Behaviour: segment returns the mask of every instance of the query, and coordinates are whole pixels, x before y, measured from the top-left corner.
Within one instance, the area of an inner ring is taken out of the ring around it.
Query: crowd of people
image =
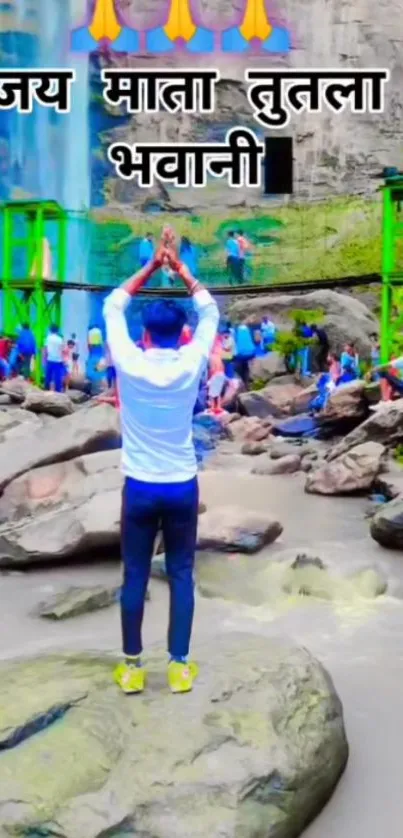
[[[72,333],[68,340],[63,337],[57,325],[51,325],[45,339],[43,348],[39,348],[42,358],[42,364],[44,371],[44,387],[48,390],[52,389],[60,393],[68,387],[70,379],[80,375],[79,348],[76,334]],[[38,351],[37,342],[33,331],[29,323],[23,323],[15,336],[0,335],[0,380],[21,376],[28,380],[35,376],[36,364],[41,362],[38,358]]]
[[[355,344],[347,343],[340,355],[333,351],[325,327],[300,321],[294,326],[294,334],[299,340],[299,347],[285,358],[287,369],[296,375],[304,378],[317,375],[317,395],[312,399],[311,410],[316,413],[324,408],[332,392],[338,387],[360,378],[364,374],[367,379],[379,380],[383,402],[392,400],[396,395],[403,396],[403,358],[393,358],[388,364],[380,365],[380,348],[376,334],[372,338],[371,365],[364,371]],[[279,329],[267,315],[257,323],[233,325],[230,321],[221,322],[210,356],[201,377],[198,399],[194,411],[209,410],[217,414],[233,402],[240,388],[249,389],[251,384],[251,364],[255,358],[268,357],[278,346]],[[63,392],[80,379],[84,383],[89,395],[97,396],[117,406],[116,373],[111,354],[102,329],[99,325],[92,324],[88,330],[85,366],[81,363],[80,350],[76,333],[65,339],[56,324],[50,327],[42,350],[43,384],[45,389]],[[21,376],[27,379],[33,379],[38,358],[35,336],[28,323],[24,323],[15,337],[0,336],[0,380]],[[190,344],[193,334],[191,327],[186,323],[181,331],[180,346]],[[143,350],[148,349],[142,338],[137,344]]]

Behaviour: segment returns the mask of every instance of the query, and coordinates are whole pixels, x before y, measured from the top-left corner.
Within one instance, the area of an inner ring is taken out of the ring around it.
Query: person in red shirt
[[[8,359],[11,347],[11,343],[10,339],[4,336],[0,336],[0,376],[3,380],[9,376],[10,372],[10,367]]]
[[[246,260],[249,255],[251,255],[252,250],[252,246],[247,238],[244,234],[243,230],[239,230],[236,234],[237,241],[240,251],[240,277],[243,281],[247,272],[247,264]]]

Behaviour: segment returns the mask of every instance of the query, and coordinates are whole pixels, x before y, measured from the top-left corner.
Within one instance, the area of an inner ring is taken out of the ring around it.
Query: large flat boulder
[[[106,608],[115,604],[118,600],[120,585],[96,585],[91,587],[81,588],[77,586],[72,586],[63,591],[60,591],[49,599],[40,603],[36,612],[37,616],[54,621],[64,620],[79,616]]]
[[[285,375],[287,371],[284,359],[282,355],[275,351],[267,353],[265,356],[255,358],[250,364],[250,374],[253,381],[259,381],[265,383],[269,382],[275,377]]]
[[[225,506],[209,510],[199,519],[197,545],[199,550],[216,550],[226,552],[236,552],[252,554],[257,552],[266,545],[272,543],[281,535],[283,529],[282,524],[268,516],[248,511],[241,507],[233,506]]]
[[[375,411],[360,425],[348,434],[339,442],[331,448],[327,455],[327,460],[332,460],[336,458],[358,445],[368,441],[372,441],[391,446],[399,443],[403,441],[403,399],[400,399],[387,404],[381,405],[379,409]]]
[[[305,491],[309,493],[327,495],[340,495],[353,493],[370,489],[380,471],[385,450],[383,444],[372,442],[368,442],[357,446],[330,462],[325,462],[308,474],[305,485]]]
[[[265,419],[270,416],[280,418],[294,414],[294,406],[296,402],[300,404],[301,396],[304,392],[304,388],[294,382],[290,382],[283,384],[273,382],[269,384],[262,389],[257,391],[252,391],[239,395],[239,401],[243,410],[249,417],[257,417],[261,419]],[[310,401],[313,396],[309,395],[308,400]]]
[[[10,379],[0,382],[0,392],[5,395],[9,396],[12,403],[18,404],[22,404],[29,392],[40,392],[40,389],[28,381],[20,377]]]
[[[89,553],[96,548],[119,545],[120,534],[121,489],[122,479],[120,472],[120,450],[114,450],[85,456],[69,461],[32,470],[9,484],[0,500],[0,566],[21,565],[69,558],[84,551]]]
[[[196,649],[202,672],[193,692],[180,702],[165,687],[166,657],[151,658],[149,687],[145,696],[133,701],[118,692],[111,679],[112,658],[84,655],[44,657],[1,665],[0,726],[0,821],[6,835],[56,835],[61,838],[102,838],[127,834],[159,838],[241,838],[296,838],[327,803],[346,765],[348,750],[341,704],[328,673],[308,652],[277,639],[267,639],[251,634],[228,634]]]
[[[116,449],[82,456],[71,460],[31,470],[8,484],[0,500],[0,567],[19,566],[69,559],[79,554],[85,554],[95,561],[101,549],[109,548],[118,549],[120,540],[121,496],[123,480],[120,465],[121,451]],[[200,513],[206,509],[201,502],[199,508]]]
[[[45,465],[65,461],[84,454],[118,446],[120,442],[120,423],[118,411],[110,405],[101,404],[86,406],[73,414],[38,428],[28,429],[23,436],[19,434],[17,438],[7,440],[6,444],[0,445],[0,492],[14,479],[29,470]]]
[[[74,405],[69,396],[65,393],[61,393],[36,389],[33,388],[27,392],[26,397],[22,405],[23,409],[39,414],[46,414],[58,417],[69,415],[74,412]]]
[[[358,380],[344,385],[340,386],[333,391],[326,405],[320,413],[318,419],[321,424],[330,423],[343,424],[350,420],[356,421],[357,423],[367,418],[369,410],[366,395],[366,387],[365,382]]]

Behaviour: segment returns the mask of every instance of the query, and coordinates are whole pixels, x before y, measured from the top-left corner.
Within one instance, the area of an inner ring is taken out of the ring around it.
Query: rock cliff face
[[[286,7],[267,5],[271,19],[286,25],[291,35],[293,47],[288,56],[263,55],[250,58],[239,55],[217,54],[210,57],[188,57],[184,52],[157,58],[144,55],[135,58],[136,66],[212,66],[220,69],[222,81],[218,85],[216,115],[199,117],[161,114],[136,116],[125,126],[112,130],[113,139],[175,141],[211,139],[227,125],[241,124],[260,129],[253,118],[242,81],[245,67],[338,68],[388,68],[391,72],[391,81],[386,87],[385,115],[353,115],[348,112],[337,115],[325,110],[320,114],[295,116],[282,133],[294,136],[296,197],[302,201],[349,193],[365,195],[374,193],[378,184],[368,178],[386,165],[403,165],[403,127],[400,91],[403,79],[403,27],[402,0],[388,0],[380,4],[367,0],[358,0],[354,4],[332,0],[288,0]],[[243,195],[217,180],[212,190],[170,190],[170,196],[160,189],[155,197],[167,208],[182,210],[260,205],[265,202],[261,195],[248,189]],[[204,24],[223,29],[237,22],[243,4],[226,0],[205,0],[197,7]],[[134,0],[121,0],[127,22],[142,29],[162,21],[166,4],[162,0],[140,4]],[[115,181],[108,185],[108,204],[133,203],[139,207],[144,203],[144,192],[129,182]],[[134,59],[119,57],[118,61],[134,65]]]

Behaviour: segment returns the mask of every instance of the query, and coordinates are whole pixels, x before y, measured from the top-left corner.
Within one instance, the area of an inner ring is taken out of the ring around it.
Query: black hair
[[[157,300],[148,304],[143,310],[142,317],[144,327],[149,334],[153,345],[163,348],[173,348],[177,345],[187,318],[183,307],[174,300]]]

